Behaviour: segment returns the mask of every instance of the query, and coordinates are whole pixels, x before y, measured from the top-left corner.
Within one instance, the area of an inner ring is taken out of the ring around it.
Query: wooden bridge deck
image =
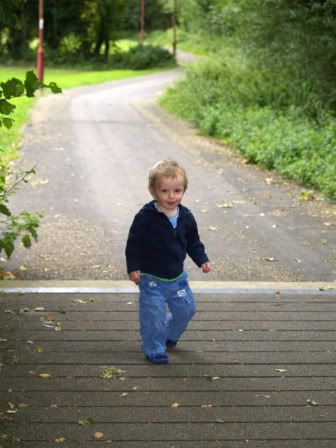
[[[110,446],[124,448],[218,448],[336,448],[336,295],[259,295],[253,296],[210,294],[197,294],[198,312],[177,348],[170,356],[170,365],[155,366],[148,363],[139,349],[137,298],[135,294],[2,294],[0,298],[0,447],[26,447],[30,448]]]

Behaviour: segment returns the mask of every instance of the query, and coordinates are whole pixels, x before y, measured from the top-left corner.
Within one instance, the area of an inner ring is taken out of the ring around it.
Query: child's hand
[[[140,280],[140,271],[135,271],[130,273],[129,272],[129,277],[131,281],[132,281],[137,285],[139,284]]]
[[[205,262],[207,263],[203,263],[201,266],[203,273],[207,273],[211,271],[211,269],[210,262]]]

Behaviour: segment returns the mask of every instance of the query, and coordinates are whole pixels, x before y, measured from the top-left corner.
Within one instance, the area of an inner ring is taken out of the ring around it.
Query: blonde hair
[[[188,180],[186,172],[184,168],[177,162],[173,160],[169,159],[167,160],[159,161],[152,167],[149,173],[148,182],[150,189],[155,190],[157,183],[158,178],[163,177],[170,177],[175,178],[179,175],[183,176],[184,182],[184,190],[186,192],[188,184]]]

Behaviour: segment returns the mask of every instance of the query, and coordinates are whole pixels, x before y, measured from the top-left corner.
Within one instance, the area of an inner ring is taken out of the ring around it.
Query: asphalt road
[[[179,69],[167,72],[89,87],[69,90],[58,96],[50,95],[40,98],[23,136],[23,164],[29,167],[36,164],[37,173],[13,198],[13,207],[18,210],[42,211],[44,216],[39,233],[39,242],[29,250],[18,248],[9,262],[2,258],[1,267],[22,279],[126,279],[124,253],[125,241],[132,218],[141,206],[150,199],[147,189],[147,172],[156,161],[169,157],[178,159],[188,170],[191,185],[185,196],[184,204],[192,209],[198,220],[200,233],[212,263],[213,271],[205,276],[188,258],[186,266],[192,280],[255,281],[335,281],[336,274],[336,207],[315,195],[313,200],[306,201],[299,198],[302,188],[277,176],[273,173],[245,164],[242,158],[216,141],[199,136],[191,127],[160,110],[156,103],[163,90],[183,74]]]

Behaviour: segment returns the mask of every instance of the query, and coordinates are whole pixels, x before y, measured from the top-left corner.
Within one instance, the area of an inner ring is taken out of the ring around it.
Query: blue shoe
[[[169,360],[169,358],[167,354],[165,353],[158,353],[149,355],[146,356],[149,361],[154,364],[168,364]]]
[[[166,342],[166,346],[167,350],[173,349],[176,348],[177,342],[178,341],[167,340]]]

